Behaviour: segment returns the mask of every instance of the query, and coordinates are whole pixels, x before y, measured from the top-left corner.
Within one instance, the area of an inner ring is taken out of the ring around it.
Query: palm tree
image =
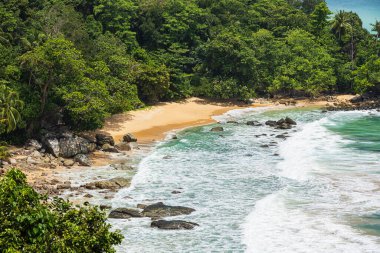
[[[372,28],[372,31],[376,32],[376,38],[379,39],[380,37],[380,21],[376,21],[375,24],[371,24]]]
[[[1,84],[0,89],[0,126],[3,125],[5,132],[10,132],[16,129],[17,125],[20,121],[21,120],[21,116],[18,110],[22,108],[23,107],[23,103],[19,98],[18,93],[15,92],[10,89],[6,86]]]
[[[350,18],[349,13],[342,10],[335,15],[333,21],[331,30],[337,35],[338,35],[339,40],[341,40],[342,36],[347,33],[347,32],[352,30],[352,27],[350,23]]]

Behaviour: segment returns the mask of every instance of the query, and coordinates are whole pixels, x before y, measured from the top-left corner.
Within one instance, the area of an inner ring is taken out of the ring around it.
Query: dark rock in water
[[[183,192],[175,190],[170,193],[174,194],[181,194]]]
[[[260,126],[263,125],[259,123],[261,122],[255,121],[248,121],[246,124],[250,126]]]
[[[212,132],[223,132],[224,130],[224,128],[222,127],[215,127],[210,130]]]
[[[146,217],[157,218],[171,216],[186,215],[190,214],[195,211],[195,209],[179,206],[171,206],[165,205],[161,202],[145,207],[142,213]]]
[[[93,195],[92,195],[88,193],[83,196],[85,198],[93,198]]]
[[[130,186],[131,180],[126,178],[117,177],[109,180],[98,181],[85,184],[84,187],[88,189],[118,189]]]
[[[265,148],[269,148],[269,145],[262,145],[259,147]]]
[[[137,218],[143,217],[140,211],[135,209],[127,208],[118,208],[116,209],[111,211],[108,217],[109,218],[120,219]]]
[[[129,133],[123,136],[123,141],[128,143],[131,142],[137,142],[137,138],[132,135],[134,134]]]
[[[88,156],[83,154],[79,154],[74,157],[74,161],[78,162],[81,166],[91,166],[91,162]]]
[[[291,125],[286,123],[281,123],[283,124],[279,124],[277,127],[276,125],[276,129],[281,129],[285,130],[286,129],[290,129],[293,127]]]
[[[137,208],[142,209],[146,208],[148,206],[145,204],[137,204]]]
[[[238,122],[236,121],[230,120],[232,121],[228,121],[225,123],[230,124],[238,124]]]
[[[277,122],[272,120],[269,120],[265,122],[265,125],[272,126],[273,127],[277,125]]]
[[[97,145],[99,146],[103,146],[104,144],[108,144],[112,146],[114,146],[115,143],[113,137],[111,135],[102,133],[97,133],[99,134],[96,134]]]
[[[288,117],[285,118],[285,123],[289,124],[290,125],[297,125],[297,123],[292,119]]]
[[[172,140],[177,140],[178,138],[178,136],[174,135],[172,136]]]
[[[286,139],[287,136],[283,135],[277,135],[276,138],[279,138]]]
[[[200,225],[196,223],[179,220],[165,221],[167,220],[157,220],[159,221],[154,221],[151,223],[151,227],[155,227],[160,229],[173,230],[182,230],[180,229],[189,230],[193,229],[197,226],[199,226]]]
[[[47,151],[55,157],[59,157],[60,151],[59,142],[57,138],[44,137],[42,140],[43,144],[46,148]]]
[[[83,138],[79,137],[70,137],[66,138],[60,139],[59,144],[59,153],[62,157],[66,158],[70,158],[75,156],[79,154],[87,154],[95,150],[96,147],[94,143],[91,143],[87,140]]]

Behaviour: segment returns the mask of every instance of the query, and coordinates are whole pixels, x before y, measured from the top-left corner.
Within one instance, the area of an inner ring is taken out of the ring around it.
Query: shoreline
[[[289,105],[284,108],[317,106],[321,107],[326,106],[332,102],[325,99],[312,101],[308,100],[291,100],[293,99],[272,100],[260,99],[249,105],[232,101],[213,101],[197,98],[192,98],[179,102],[161,103],[146,109],[128,112],[112,116],[107,120],[104,128],[99,131],[108,133],[112,135],[117,144],[124,134],[131,133],[138,139],[139,148],[120,153],[124,156],[122,160],[132,160],[137,156],[141,156],[141,152],[148,154],[155,147],[157,142],[165,140],[170,132],[174,132],[181,131],[188,128],[217,123],[213,116],[220,116],[230,111],[238,109],[257,108],[271,107],[275,108],[281,105]],[[30,183],[34,185],[38,183],[54,185],[48,182],[54,181],[65,182],[66,178],[63,176],[71,171],[86,171],[90,175],[93,170],[113,165],[120,163],[120,159],[114,159],[112,153],[97,151],[89,156],[93,164],[91,167],[87,167],[77,166],[69,167],[61,165],[53,169],[50,168],[48,163],[37,164],[33,166],[27,164],[23,167],[19,165],[24,162],[18,162],[11,167],[19,167],[27,176]],[[351,96],[334,97],[338,102],[345,101]],[[17,155],[17,151],[14,158],[18,161],[28,158],[24,155]],[[105,168],[105,178],[112,177],[112,173],[108,173]],[[70,181],[75,181],[76,176],[70,179]],[[291,104],[296,101],[296,105]]]
[[[232,110],[240,109],[264,107],[275,107],[281,105],[286,105],[291,106],[290,102],[295,102],[295,107],[324,106],[332,105],[333,102],[346,102],[354,96],[352,95],[341,95],[332,97],[334,101],[329,101],[325,98],[313,100],[305,99],[301,100],[287,99],[272,99],[274,100],[259,99],[251,104],[238,103],[232,100],[225,102],[215,101],[194,97],[178,102],[159,103],[159,104],[148,108],[114,115],[107,119],[104,126],[100,131],[105,132],[113,136],[116,142],[121,141],[123,134],[131,133],[137,138],[139,143],[147,144],[159,141],[164,140],[167,133],[174,131],[180,131],[187,128],[212,124],[217,122],[213,117],[222,115]]]

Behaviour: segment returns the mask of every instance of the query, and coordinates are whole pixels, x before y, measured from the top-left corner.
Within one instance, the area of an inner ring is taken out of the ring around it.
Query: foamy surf
[[[346,147],[353,141],[345,139],[329,130],[325,126],[334,126],[348,120],[353,120],[368,116],[368,112],[339,112],[314,122],[302,125],[302,130],[280,145],[280,154],[283,159],[277,166],[280,175],[286,181],[288,186],[278,192],[272,194],[257,202],[255,207],[242,226],[243,232],[243,241],[247,248],[247,252],[263,253],[268,252],[274,253],[278,252],[331,253],[367,253],[379,252],[379,237],[369,235],[354,227],[351,219],[373,212],[380,206],[380,202],[376,196],[380,191],[375,182],[374,177],[378,180],[379,176],[369,175],[365,173],[358,173],[358,165],[351,168],[341,167],[352,163],[357,158],[369,161],[373,160],[372,154],[360,154],[353,152]]]

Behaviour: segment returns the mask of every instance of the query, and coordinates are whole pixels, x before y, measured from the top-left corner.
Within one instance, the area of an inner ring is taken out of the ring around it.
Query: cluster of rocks
[[[265,122],[265,125],[267,125],[271,127],[273,127],[277,129],[290,129],[297,124],[294,120],[288,117],[284,118],[277,121],[274,121],[270,120]]]
[[[379,111],[380,105],[380,99],[374,98],[369,99],[362,96],[356,96],[346,102],[335,102],[331,105],[326,106],[325,110],[323,111],[344,111],[363,110],[369,110],[378,109]]]
[[[152,219],[151,227],[156,227],[160,229],[176,230],[179,229],[192,229],[199,225],[195,223],[181,220],[162,220],[162,218],[167,217],[177,216],[184,215],[188,215],[195,211],[195,209],[187,207],[179,206],[172,206],[166,205],[161,202],[150,205],[146,205],[140,204],[136,207],[139,209],[127,208],[118,208],[111,211],[108,218],[119,219],[140,218],[147,217]]]

